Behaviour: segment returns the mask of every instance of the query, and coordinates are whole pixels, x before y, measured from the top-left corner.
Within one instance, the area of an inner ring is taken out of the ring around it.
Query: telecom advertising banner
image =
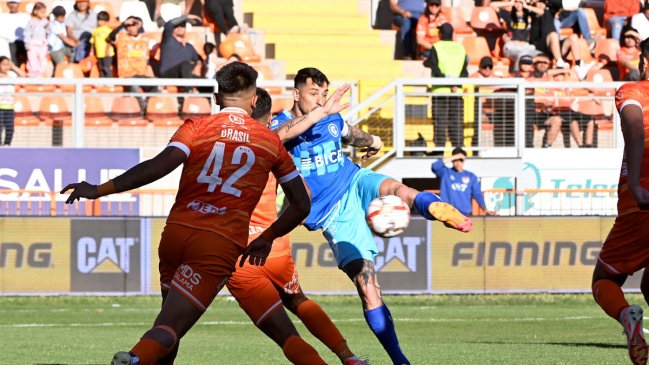
[[[432,224],[432,291],[438,293],[492,293],[515,292],[590,292],[592,274],[601,247],[614,221],[614,217],[518,217],[514,218],[498,217],[475,219],[474,230],[469,233],[462,233],[448,229],[439,224]],[[633,279],[627,282],[626,288],[637,288],[641,275],[634,275]]]
[[[86,204],[92,204],[84,201],[73,205],[65,205],[65,196],[57,193],[67,184],[84,180],[95,184],[104,182],[122,173],[140,161],[140,149],[92,149],[54,148],[48,149],[6,148],[0,150],[0,215],[60,215],[64,213],[68,215],[86,215]],[[111,195],[102,200],[102,215],[140,215],[138,197],[127,193]],[[123,206],[129,206],[128,211],[124,210]]]

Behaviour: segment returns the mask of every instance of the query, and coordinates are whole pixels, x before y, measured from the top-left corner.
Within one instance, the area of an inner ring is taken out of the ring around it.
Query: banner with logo
[[[537,291],[560,292],[590,291],[592,274],[601,246],[614,222],[614,217],[548,217],[536,218],[520,217],[512,218],[491,217],[474,220],[474,230],[467,234],[448,229],[440,224],[432,223],[432,292],[470,293],[499,292],[532,292]],[[640,275],[634,275],[633,280],[628,281],[626,287],[637,288]]]
[[[595,215],[616,215],[617,194],[582,192],[573,192],[569,190],[594,189],[617,189],[619,179],[622,156],[622,150],[600,149],[571,150],[569,158],[565,155],[565,150],[557,149],[527,149],[524,156],[523,167],[518,176],[500,177],[483,177],[481,181],[483,189],[507,189],[521,191],[528,189],[551,189],[558,192],[528,194],[517,199],[513,194],[493,194],[486,205],[505,216],[515,214],[514,207],[518,205],[518,215],[553,215],[582,214],[583,210]]]
[[[144,292],[142,263],[149,252],[145,252],[142,238],[141,219],[115,218],[90,218],[86,219],[73,219],[71,223],[71,240],[70,261],[72,265],[70,281],[71,292],[99,292],[140,293]]]
[[[29,293],[39,294],[69,292],[70,288],[70,220],[62,218],[47,218],[26,217],[22,218],[0,218],[0,294],[7,295]]]
[[[104,182],[122,173],[140,161],[139,149],[91,149],[56,148],[46,149],[10,148],[12,149],[0,149],[0,215],[49,215],[53,213],[60,214],[67,210],[69,215],[85,215],[87,202],[83,201],[77,204],[67,206],[63,203],[67,197],[57,193],[67,184],[84,180],[95,184]],[[107,215],[140,215],[137,196],[126,193],[112,195],[102,201],[102,211]],[[127,205],[129,209],[122,209]]]

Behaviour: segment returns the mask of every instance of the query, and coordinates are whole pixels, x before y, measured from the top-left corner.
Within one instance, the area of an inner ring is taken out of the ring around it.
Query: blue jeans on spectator
[[[85,32],[80,35],[79,40],[79,44],[73,49],[74,53],[74,62],[77,63],[89,56],[90,52],[90,47],[91,47],[90,43],[91,33]]]
[[[583,37],[588,41],[592,41],[592,36],[591,36],[586,15],[584,9],[579,9],[569,12],[568,16],[560,20],[555,18],[555,27],[559,35],[562,28],[568,28],[572,27],[576,24],[578,24],[579,30]]]
[[[620,40],[621,32],[624,26],[627,19],[627,17],[625,16],[614,16],[608,19],[608,26],[610,27],[611,33],[611,37],[619,41]]]
[[[400,15],[394,15],[394,24],[400,28],[400,36],[401,42],[404,52],[404,56],[410,56],[415,60],[417,51],[416,47],[415,30],[418,20],[422,13],[411,13],[413,17],[407,18]]]

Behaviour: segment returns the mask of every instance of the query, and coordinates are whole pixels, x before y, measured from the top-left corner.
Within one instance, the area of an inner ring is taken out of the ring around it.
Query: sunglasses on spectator
[[[493,66],[491,65],[486,65],[481,67],[483,69],[493,69]]]
[[[626,34],[625,33],[624,38],[631,38],[635,39],[636,37],[634,35],[630,34]]]
[[[534,62],[534,64],[549,64],[549,62],[547,61],[538,61]]]
[[[429,7],[439,7],[442,5],[438,4],[428,4]]]

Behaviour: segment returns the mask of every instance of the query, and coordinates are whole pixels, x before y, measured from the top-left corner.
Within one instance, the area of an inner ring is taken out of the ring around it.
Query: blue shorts
[[[366,212],[371,201],[379,197],[379,189],[382,182],[389,177],[362,167],[354,176],[348,189],[326,219],[322,227],[323,233],[333,251],[339,267],[342,268],[351,261],[357,259],[366,259],[372,261],[378,253],[378,249],[372,233],[366,222]]]

